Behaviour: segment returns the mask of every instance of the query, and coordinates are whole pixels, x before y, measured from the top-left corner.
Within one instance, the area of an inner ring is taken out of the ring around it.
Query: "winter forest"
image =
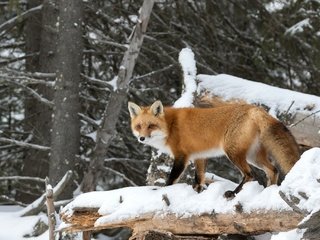
[[[45,239],[109,239],[208,239],[231,240],[281,240],[320,239],[320,128],[320,0],[244,0],[238,1],[196,0],[93,0],[0,0],[0,240]],[[206,176],[207,186],[200,194],[193,190],[194,166],[190,164],[178,184],[164,187],[174,159],[138,142],[131,130],[128,100],[143,106],[150,105],[160,99],[165,106],[184,107],[209,107],[235,101],[250,103],[263,108],[289,128],[299,145],[301,157],[279,186],[273,185],[266,188],[266,178],[262,170],[252,167],[256,181],[246,183],[233,200],[223,199],[223,192],[241,181],[241,174],[226,157],[212,158],[208,163]]]

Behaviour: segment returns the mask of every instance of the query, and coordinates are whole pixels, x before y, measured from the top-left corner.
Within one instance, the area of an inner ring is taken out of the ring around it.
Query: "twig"
[[[2,43],[0,44],[0,48],[15,48],[20,47],[25,45],[25,42],[19,41],[20,42],[16,42]]]
[[[55,78],[57,74],[53,73],[35,72],[27,72],[17,71],[17,70],[6,67],[1,69],[1,72],[8,73],[12,75],[25,76],[36,78]]]
[[[38,145],[36,144],[27,143],[22,141],[19,141],[7,138],[1,137],[0,138],[0,142],[9,143],[22,147],[26,148],[30,148],[42,151],[49,151],[50,149],[50,147]]]
[[[32,203],[26,207],[26,208],[21,211],[20,212],[20,216],[29,216],[38,214],[42,209],[46,201],[46,194],[44,194],[41,196]],[[53,199],[56,199],[64,189],[66,186],[70,181],[72,179],[72,175],[73,175],[72,171],[68,171],[55,187],[53,189]]]
[[[34,90],[32,88],[28,87],[23,84],[19,83],[15,81],[8,81],[8,82],[20,87],[21,87],[28,93],[39,101],[45,104],[50,107],[53,107],[54,105],[54,103],[45,98],[40,95]]]
[[[162,196],[162,200],[166,203],[167,206],[170,206],[170,202],[168,198],[167,194],[163,194]]]
[[[7,201],[13,204],[25,207],[28,205],[26,204],[21,202],[9,197],[5,195],[0,195],[0,199],[5,200],[3,201]]]
[[[39,6],[32,8],[15,17],[12,18],[0,25],[0,35],[4,34],[2,32],[9,29],[13,27],[18,23],[26,19],[35,13],[41,11],[42,7],[42,5],[39,5]]]
[[[305,209],[300,209],[293,201],[289,200],[289,198],[281,191],[279,191],[279,194],[282,199],[296,212],[304,215],[308,214],[308,211],[304,210]]]
[[[104,87],[109,88],[107,89],[112,90],[113,88],[113,86],[109,83],[106,81],[105,81],[91,77],[88,76],[84,74],[82,74],[80,75],[91,83],[96,84],[97,84]]]
[[[0,66],[4,66],[8,64],[23,60],[27,58],[32,57],[40,54],[38,53],[40,52],[36,53],[26,54],[20,57],[10,59],[2,61],[0,61]]]
[[[11,180],[17,181],[22,180],[33,181],[40,182],[44,183],[45,181],[45,179],[37,177],[21,176],[6,176],[4,177],[0,177],[0,181]]]
[[[17,82],[21,84],[27,85],[36,84],[41,84],[50,87],[54,87],[55,82],[53,81],[49,81],[38,79],[32,78],[25,76],[9,76],[5,74],[5,75],[0,76],[0,83],[3,82],[13,82],[17,83]]]
[[[139,76],[137,76],[131,79],[130,82],[135,81],[133,80],[137,80],[147,77],[149,77],[155,74],[168,70],[175,66],[177,66],[177,64],[171,64],[161,69],[153,71],[143,75]]]
[[[295,102],[296,101],[292,101],[286,112],[285,111],[285,115],[286,117],[289,112],[291,108]]]
[[[317,111],[316,111],[312,113],[309,115],[308,115],[297,122],[293,124],[292,124],[289,126],[290,128],[296,126],[297,125],[306,119],[320,112],[320,110],[319,110]]]
[[[105,169],[117,175],[118,176],[122,177],[122,178],[133,186],[138,186],[137,184],[132,181],[132,180],[127,177],[122,173],[113,169],[108,167],[104,167]]]
[[[99,125],[97,121],[81,113],[78,113],[78,116],[83,120],[87,122],[96,127],[99,127]]]

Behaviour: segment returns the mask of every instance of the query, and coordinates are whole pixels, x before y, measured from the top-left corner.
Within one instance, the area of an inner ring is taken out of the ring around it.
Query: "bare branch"
[[[30,57],[32,57],[39,54],[40,53],[32,53],[30,54],[26,54],[20,57],[10,59],[2,61],[0,61],[0,66],[3,66],[8,64],[11,63],[20,61]]]
[[[0,181],[4,181],[9,180],[18,181],[23,180],[40,182],[44,183],[45,181],[45,179],[37,177],[21,176],[6,176],[4,177],[0,177]]]
[[[21,202],[9,197],[5,195],[0,195],[0,199],[1,199],[3,200],[11,203],[17,205],[24,207],[28,206],[27,205]]]
[[[23,84],[16,81],[12,81],[14,80],[10,81],[7,81],[7,82],[23,88],[28,93],[39,101],[45,104],[50,107],[53,107],[54,105],[54,103],[43,97],[34,90],[32,88],[28,87]]]
[[[117,175],[118,176],[119,176],[129,183],[130,185],[135,186],[139,186],[132,181],[132,180],[127,177],[122,173],[111,168],[107,167],[105,167],[105,169]]]
[[[3,35],[3,31],[6,31],[12,28],[18,23],[25,20],[29,17],[33,15],[33,14],[38,12],[42,10],[42,5],[39,5],[39,6],[32,8],[13,18],[7,21],[0,25],[0,36]]]
[[[320,110],[316,111],[308,115],[297,122],[292,124],[288,127],[291,127],[289,128],[294,127],[308,118],[320,112]]]
[[[25,42],[23,42],[19,41],[21,42],[16,42],[2,43],[0,44],[0,48],[12,48],[21,47],[25,45]]]
[[[0,137],[0,142],[8,143],[16,145],[22,147],[26,148],[30,148],[42,151],[49,151],[50,149],[50,147],[38,145],[36,144],[27,143],[22,141],[19,141],[3,137]]]
[[[44,205],[46,201],[46,193],[44,193],[44,194],[24,209],[20,211],[20,215],[23,216],[29,216],[38,214],[43,208]],[[55,187],[53,189],[53,199],[56,199],[70,181],[72,179],[72,175],[73,175],[72,171],[68,171]]]
[[[83,120],[87,122],[96,127],[99,127],[99,125],[97,121],[81,113],[78,113],[78,116]]]
[[[155,70],[146,74],[139,76],[137,76],[131,79],[130,82],[135,81],[133,80],[138,80],[146,77],[150,77],[155,74],[157,74],[164,71],[168,70],[177,65],[178,64],[171,64],[161,69],[157,70]]]

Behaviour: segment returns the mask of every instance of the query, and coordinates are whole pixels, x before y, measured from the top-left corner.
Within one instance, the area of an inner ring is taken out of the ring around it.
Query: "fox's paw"
[[[235,196],[235,192],[233,191],[229,191],[231,190],[227,191],[224,193],[224,197],[228,200],[232,200]]]
[[[205,184],[194,184],[193,187],[194,190],[199,193],[202,192],[202,191],[207,189],[207,185]]]

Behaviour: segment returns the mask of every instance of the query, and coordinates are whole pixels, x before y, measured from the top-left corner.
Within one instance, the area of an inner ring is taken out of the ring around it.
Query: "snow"
[[[235,188],[236,184],[228,180],[214,176],[214,182],[209,185],[207,189],[200,193],[193,190],[192,186],[185,184],[177,184],[165,187],[146,186],[140,187],[130,187],[102,192],[93,192],[81,194],[73,201],[63,208],[64,213],[70,215],[76,208],[97,208],[100,215],[102,215],[95,223],[96,226],[109,222],[118,222],[127,219],[131,219],[142,215],[153,214],[157,215],[174,214],[181,217],[185,217],[215,212],[216,213],[233,213],[237,204],[241,204],[244,212],[277,210],[276,211],[292,210],[282,199],[279,194],[280,190],[287,195],[291,194],[300,198],[299,208],[306,210],[310,212],[315,208],[319,206],[320,198],[320,191],[318,179],[320,179],[320,172],[318,171],[320,164],[320,148],[314,148],[305,152],[286,177],[281,186],[272,185],[266,188],[260,185],[255,181],[246,183],[234,199],[228,200],[223,197],[224,192]],[[303,232],[295,230],[286,233],[282,233],[272,236],[271,240],[297,239]],[[163,195],[167,196],[170,202],[169,207],[163,199]],[[302,190],[308,196],[307,200],[299,195]]]
[[[309,212],[311,212],[315,209],[319,209],[320,197],[320,183],[317,181],[320,181],[320,173],[319,169],[320,163],[320,148],[314,148],[310,150],[303,153],[301,160],[297,162],[293,168],[291,169],[290,174],[286,176],[280,188],[287,196],[289,199],[289,195],[293,195],[301,200],[297,206],[301,209],[305,209]],[[307,200],[299,193],[304,192],[308,198]],[[300,184],[304,182],[306,184]]]
[[[300,240],[302,237],[304,232],[303,230],[295,229],[287,232],[283,232],[273,235],[270,240]]]
[[[26,238],[22,237],[25,235],[31,235],[33,231],[33,226],[40,220],[47,223],[47,217],[43,214],[35,216],[21,217],[21,207],[13,206],[0,206],[0,221],[1,225],[0,232],[0,239],[7,240],[23,240],[28,239],[45,240],[49,239],[48,235],[48,231],[38,237]]]
[[[184,86],[184,92],[183,92],[181,97],[174,103],[174,107],[180,108],[183,107],[188,107],[193,106],[193,95],[196,91],[197,87],[196,81],[196,75],[197,71],[196,68],[196,64],[194,56],[194,54],[190,48],[185,48],[183,49],[182,49],[179,55],[179,62],[181,66],[183,72]]]
[[[289,34],[293,35],[297,33],[305,31],[304,30],[304,28],[308,28],[307,27],[312,29],[312,27],[310,23],[310,19],[308,18],[307,18],[303,20],[290,27],[290,28],[286,30],[285,34]]]
[[[247,80],[226,74],[221,74],[213,76],[211,75],[201,75],[196,76],[199,81],[200,81],[198,87],[198,94],[202,91],[209,91],[211,95],[218,96],[225,100],[244,100],[249,103],[256,103],[270,107],[269,113],[275,117],[277,113],[286,111],[290,108],[290,113],[291,113],[297,110],[307,112],[305,113],[310,113],[310,105],[313,113],[320,110],[320,97],[280,88],[257,82]]]

